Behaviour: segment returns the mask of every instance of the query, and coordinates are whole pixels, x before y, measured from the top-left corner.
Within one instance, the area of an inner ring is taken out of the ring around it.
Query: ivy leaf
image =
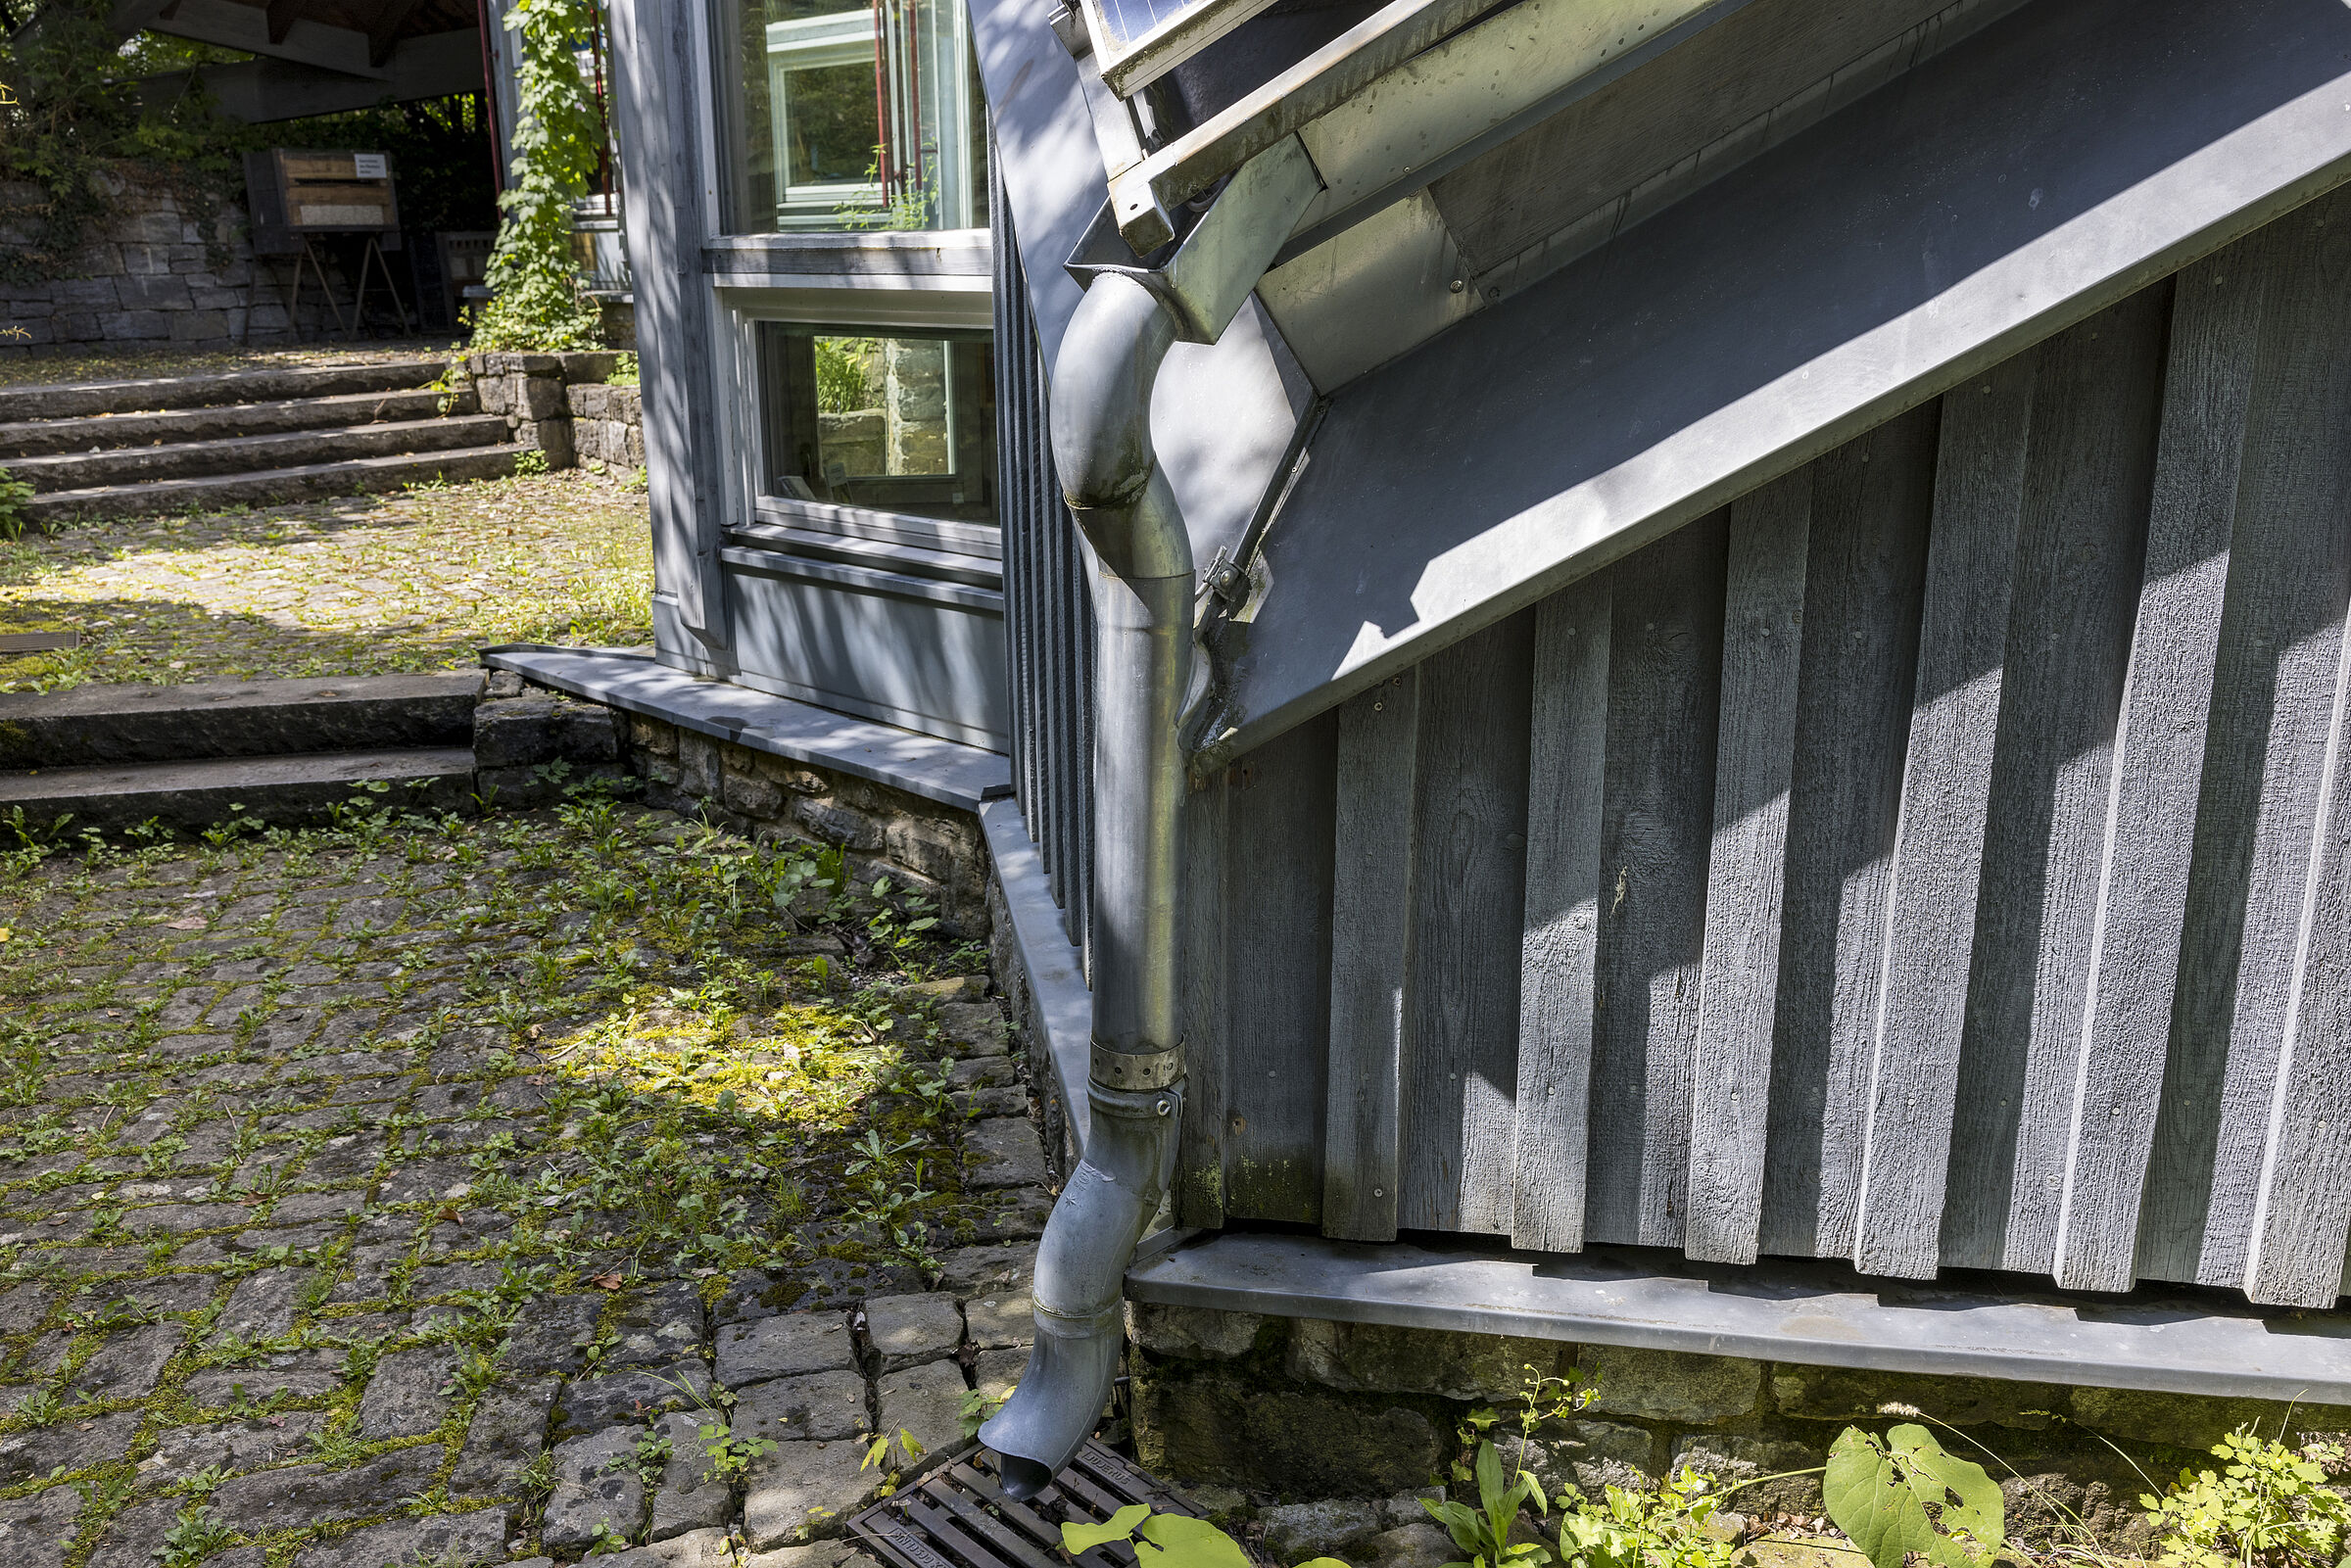
[[[1109,1542],[1128,1540],[1150,1512],[1148,1504],[1136,1503],[1120,1509],[1106,1522],[1099,1524],[1063,1523],[1062,1530],[1064,1547],[1074,1556]]]

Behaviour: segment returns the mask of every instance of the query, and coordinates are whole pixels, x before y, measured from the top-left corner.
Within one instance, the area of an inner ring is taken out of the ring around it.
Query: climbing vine
[[[494,299],[476,317],[473,345],[477,350],[569,350],[595,348],[600,342],[599,314],[580,287],[571,250],[573,204],[592,186],[603,141],[603,125],[593,94],[578,66],[576,50],[596,25],[596,0],[518,0],[504,22],[519,42],[518,109],[513,135],[513,182],[499,200],[504,214],[486,277]]]

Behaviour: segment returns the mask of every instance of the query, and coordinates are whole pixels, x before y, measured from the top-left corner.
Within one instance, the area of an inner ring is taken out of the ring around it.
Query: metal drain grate
[[[909,1488],[852,1517],[849,1533],[891,1568],[1068,1568],[1059,1527],[1063,1522],[1102,1523],[1122,1507],[1141,1501],[1162,1512],[1196,1515],[1198,1510],[1183,1497],[1091,1439],[1042,1495],[1025,1503],[1002,1491],[993,1453],[975,1447]],[[1093,1548],[1074,1560],[1083,1568],[1136,1568],[1136,1555],[1127,1543],[1114,1543]]]

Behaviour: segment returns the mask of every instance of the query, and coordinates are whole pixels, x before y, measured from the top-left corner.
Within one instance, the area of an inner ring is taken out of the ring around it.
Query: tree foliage
[[[576,50],[596,26],[596,0],[518,0],[504,22],[519,42],[518,108],[512,141],[514,164],[511,187],[499,198],[504,217],[487,273],[494,300],[475,321],[474,347],[483,350],[566,350],[595,348],[600,340],[597,310],[581,291],[571,251],[573,204],[591,188],[602,145],[603,127],[593,93],[578,67]]]

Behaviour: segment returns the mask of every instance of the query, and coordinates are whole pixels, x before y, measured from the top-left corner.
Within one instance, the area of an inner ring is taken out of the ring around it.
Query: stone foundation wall
[[[617,351],[553,354],[497,353],[467,356],[464,368],[482,410],[505,416],[511,439],[545,451],[551,469],[585,464],[631,468],[644,465],[641,406],[638,387],[607,385],[618,358]]]
[[[306,277],[299,324],[288,316],[284,304],[295,258],[255,258],[242,213],[232,204],[213,215],[210,246],[203,226],[172,193],[99,175],[110,196],[106,225],[92,237],[72,276],[0,288],[0,357],[102,345],[110,348],[284,343],[331,330],[335,322],[312,278]],[[29,206],[41,200],[37,186],[0,184],[0,209]],[[336,299],[348,305],[353,288],[331,256],[324,262]],[[0,224],[0,244],[21,243],[30,237]]]
[[[989,864],[978,825],[970,814],[881,784],[720,741],[657,720],[628,716],[627,771],[647,782],[648,803],[704,817],[754,838],[802,837],[845,848],[851,876],[863,883],[887,875],[895,886],[935,901],[942,926],[968,940],[990,939]]]
[[[2241,1422],[2312,1433],[2351,1428],[2351,1409],[1994,1380],[1854,1371],[1788,1363],[1128,1304],[1135,1437],[1144,1465],[1172,1479],[1295,1498],[1394,1498],[1445,1474],[1463,1415],[1478,1404],[1511,1407],[1527,1371],[1597,1378],[1598,1400],[1576,1418],[1546,1427],[1528,1461],[1549,1488],[1640,1484],[1688,1465],[1739,1480],[1819,1465],[1845,1426],[1931,1417],[1981,1443],[2008,1466],[1974,1452],[2004,1484],[2013,1534],[2046,1535],[2056,1503],[2079,1512],[2117,1546],[2146,1547],[2135,1505],[2150,1477],[2166,1480]],[[1820,1515],[1819,1477],[1805,1475],[1751,1488],[1732,1505],[1751,1515]]]

